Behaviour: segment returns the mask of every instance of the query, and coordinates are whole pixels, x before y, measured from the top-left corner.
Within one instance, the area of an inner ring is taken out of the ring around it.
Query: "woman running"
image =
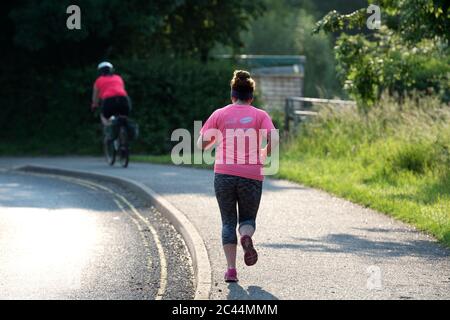
[[[264,159],[270,153],[272,146],[269,132],[275,128],[270,117],[266,112],[251,105],[255,88],[255,82],[247,71],[237,70],[234,74],[231,84],[231,104],[215,111],[209,118],[201,129],[198,144],[199,148],[206,149],[215,144],[216,148],[214,188],[221,214],[222,224],[222,241],[228,267],[225,276],[225,282],[237,282],[236,259],[237,246],[238,242],[236,232],[237,224],[241,243],[244,253],[244,261],[247,266],[254,265],[258,259],[258,255],[253,245],[252,237],[255,231],[256,226],[255,222],[260,202],[264,177],[262,171]],[[263,138],[269,138],[267,146],[262,149]]]

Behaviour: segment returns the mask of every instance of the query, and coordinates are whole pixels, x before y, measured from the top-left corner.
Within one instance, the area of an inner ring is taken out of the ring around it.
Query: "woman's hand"
[[[263,165],[264,164],[267,157],[267,147],[266,147],[260,150],[260,161]]]

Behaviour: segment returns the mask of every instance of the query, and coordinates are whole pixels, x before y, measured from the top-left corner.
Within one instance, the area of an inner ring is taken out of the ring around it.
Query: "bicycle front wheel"
[[[114,141],[110,140],[106,137],[104,139],[104,150],[105,158],[107,162],[110,166],[113,166],[115,162],[116,158],[116,151],[114,145]]]

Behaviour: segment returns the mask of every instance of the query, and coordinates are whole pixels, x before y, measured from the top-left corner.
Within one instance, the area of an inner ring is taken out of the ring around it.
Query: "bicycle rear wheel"
[[[120,147],[119,148],[119,160],[122,167],[127,168],[129,163],[129,157],[128,138],[127,127],[122,125],[120,129],[119,136]]]

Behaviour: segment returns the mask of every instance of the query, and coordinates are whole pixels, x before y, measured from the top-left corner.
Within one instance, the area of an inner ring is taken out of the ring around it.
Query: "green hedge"
[[[101,152],[101,141],[102,133],[99,123],[99,119],[90,112],[90,103],[93,82],[96,76],[95,66],[79,70],[68,69],[60,71],[35,72],[28,70],[20,72],[9,70],[8,74],[2,72],[0,84],[7,94],[1,95],[0,100],[4,116],[0,118],[2,133],[0,137],[0,154],[15,154],[26,153],[65,154],[69,153],[88,154]],[[170,137],[173,130],[177,128],[192,129],[194,120],[205,120],[214,109],[229,103],[229,83],[233,70],[232,65],[224,62],[212,62],[205,64],[190,60],[176,60],[168,58],[160,58],[152,60],[129,60],[115,61],[117,72],[123,76],[129,93],[133,102],[132,118],[136,119],[140,126],[140,139],[133,144],[133,151],[157,154],[169,151],[171,147]]]

